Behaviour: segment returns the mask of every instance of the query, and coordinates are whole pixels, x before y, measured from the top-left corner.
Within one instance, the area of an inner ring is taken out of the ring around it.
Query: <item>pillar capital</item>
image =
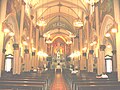
[[[29,53],[29,49],[25,49],[24,51],[26,55],[27,54]]]
[[[104,51],[106,47],[105,45],[100,45],[100,51]]]
[[[19,48],[19,44],[13,44],[13,46],[14,50],[18,50]]]
[[[86,53],[82,53],[84,54],[82,55],[86,57],[88,55]]]
[[[5,54],[6,50],[7,49],[3,48],[2,52]]]
[[[89,50],[89,54],[93,54],[94,52],[94,50]]]
[[[32,56],[35,56],[35,52],[32,52]]]
[[[116,54],[116,50],[112,50],[112,53],[113,55]]]

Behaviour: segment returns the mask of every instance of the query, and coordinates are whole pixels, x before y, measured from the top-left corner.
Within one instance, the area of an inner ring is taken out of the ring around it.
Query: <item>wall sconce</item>
[[[53,42],[49,39],[47,40],[46,41],[47,44],[49,44]]]
[[[107,48],[111,48],[111,45],[109,44],[108,43]]]
[[[66,44],[72,44],[72,43],[71,39],[70,41],[67,41]]]
[[[12,31],[11,33],[10,31],[9,36],[14,36],[15,35]]]
[[[7,28],[6,28],[2,31],[5,33],[9,33],[11,31]]]
[[[111,32],[116,33],[117,33],[117,29],[116,28],[112,28]]]
[[[85,47],[81,50],[86,51],[87,49],[87,47]]]
[[[25,41],[23,41],[23,44],[27,46],[29,44]]]
[[[110,37],[110,33],[106,33],[105,35],[106,37]]]

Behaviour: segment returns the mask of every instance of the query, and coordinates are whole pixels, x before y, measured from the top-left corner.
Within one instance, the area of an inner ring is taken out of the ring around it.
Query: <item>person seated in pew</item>
[[[108,78],[107,74],[103,73],[101,76],[101,78]]]
[[[76,68],[77,69],[73,69],[71,73],[73,74],[77,74],[78,73],[78,69]]]
[[[108,79],[108,75],[106,73],[102,73],[104,74],[98,75],[97,74],[96,78],[99,78],[97,79],[102,78]]]

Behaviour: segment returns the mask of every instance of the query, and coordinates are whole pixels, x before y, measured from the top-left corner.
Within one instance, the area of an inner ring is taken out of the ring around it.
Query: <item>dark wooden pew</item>
[[[107,85],[103,84],[101,85],[80,85],[74,90],[120,90],[120,85],[115,85],[117,84],[113,85],[114,84],[110,85]]]
[[[91,88],[90,90],[92,90],[93,89],[93,90],[99,90],[100,87],[100,90],[111,90],[111,89],[106,89],[106,88],[101,89],[101,86],[105,86],[106,85],[106,87],[108,87],[109,88],[109,86],[112,86],[115,87],[116,85],[117,87],[120,86],[120,83],[116,81],[89,81],[89,82],[87,81],[86,82],[75,82],[73,87],[72,90],[79,90],[80,89],[80,90],[84,90],[85,89],[85,90],[88,90],[85,88],[87,86],[88,87],[89,86],[89,88]],[[94,89],[95,88],[97,87],[98,89]],[[93,86],[95,86],[94,88]],[[83,88],[84,87],[84,89]],[[91,86],[92,86],[92,87]],[[97,86],[98,86],[98,87]],[[120,87],[119,87],[120,88]],[[81,88],[82,88],[82,89]],[[116,90],[116,89],[115,90]],[[118,89],[117,90],[118,90]]]
[[[12,75],[14,76],[0,78],[0,90],[5,89],[3,90],[7,89],[6,90],[8,89],[13,90],[16,88],[18,88],[17,90],[19,90],[19,87],[20,88],[24,88],[26,90],[47,90],[49,86],[50,82],[52,82],[52,80],[54,77],[53,72],[50,73],[50,71],[46,72],[44,72],[40,74],[34,73],[28,73],[30,72],[23,73],[20,75]],[[13,88],[14,86],[14,89],[11,89]],[[21,89],[20,89],[20,90],[23,90]],[[53,78],[50,78],[51,77]],[[8,87],[10,88],[7,88]],[[32,89],[33,88],[35,89]]]
[[[44,81],[37,81],[33,80],[35,81],[29,80],[3,80],[1,81],[0,79],[0,89],[5,88],[3,89],[7,88],[5,89],[15,88],[13,89],[17,88],[19,90],[19,88],[27,88],[31,90],[35,90],[31,88],[36,88],[38,90],[47,90],[47,83]]]
[[[73,81],[72,82],[71,89],[75,90],[77,84],[78,85],[85,85],[83,84],[90,85],[104,83],[119,83],[117,81],[113,80],[100,79],[99,80],[95,79],[97,80],[83,80],[75,81],[77,80]]]

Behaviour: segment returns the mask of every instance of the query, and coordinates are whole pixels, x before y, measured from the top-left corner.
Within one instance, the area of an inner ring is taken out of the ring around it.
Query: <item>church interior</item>
[[[0,0],[0,90],[120,90],[120,0]]]

